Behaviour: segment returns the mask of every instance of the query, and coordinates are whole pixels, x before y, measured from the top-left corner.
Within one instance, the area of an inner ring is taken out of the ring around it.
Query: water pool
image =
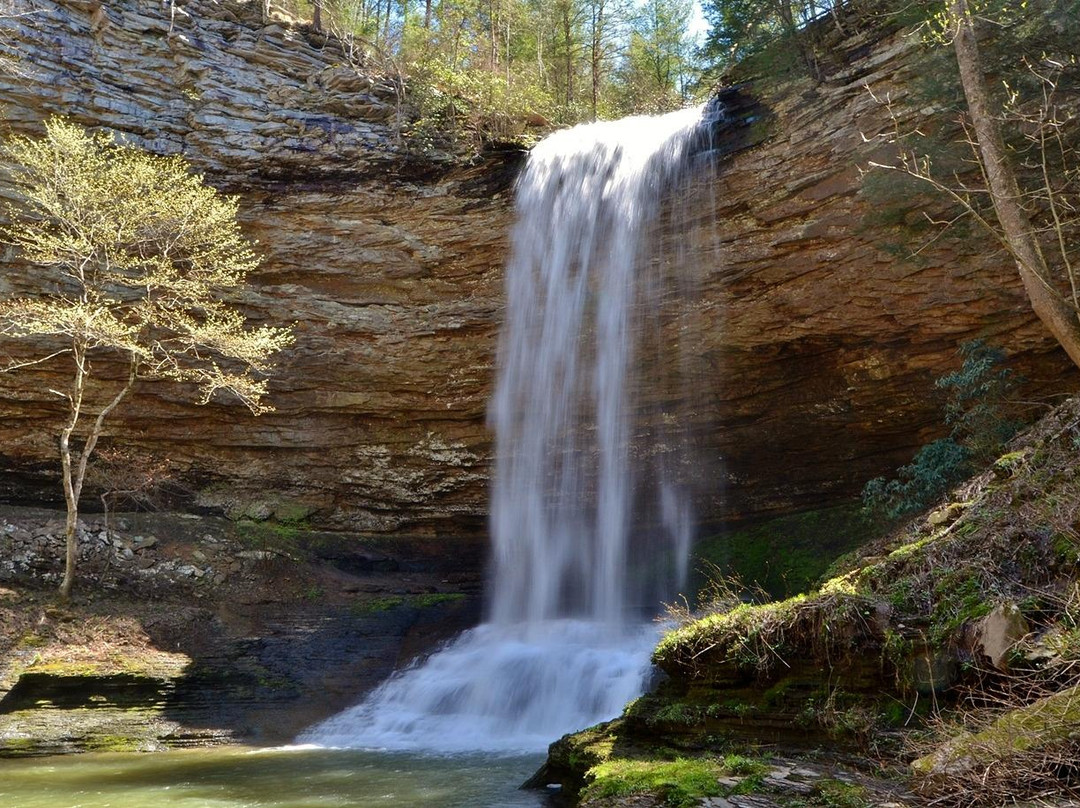
[[[6,808],[374,808],[381,805],[417,808],[536,808],[545,804],[542,794],[521,791],[516,787],[543,762],[540,756],[500,758],[469,756],[428,757],[406,754],[363,751],[291,748],[267,750],[222,748],[158,753],[103,753],[0,761],[0,804]]]

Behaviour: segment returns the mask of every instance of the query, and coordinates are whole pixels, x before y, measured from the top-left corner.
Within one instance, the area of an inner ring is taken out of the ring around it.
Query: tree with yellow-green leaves
[[[234,396],[256,415],[272,409],[265,401],[271,357],[293,342],[290,328],[248,326],[243,315],[221,298],[242,287],[259,260],[236,224],[237,199],[222,196],[191,172],[182,158],[155,156],[56,118],[47,122],[43,138],[12,137],[3,149],[20,202],[10,205],[2,238],[19,249],[36,273],[31,294],[0,300],[0,337],[32,341],[32,358],[0,360],[0,373],[47,364],[66,366],[66,384],[52,391],[66,403],[66,414],[58,436],[63,490],[67,509],[65,574],[59,592],[68,598],[75,575],[79,502],[88,466],[106,422],[140,381],[159,378],[196,387],[200,405],[219,394]],[[125,369],[120,379],[100,372],[105,360],[122,363]]]

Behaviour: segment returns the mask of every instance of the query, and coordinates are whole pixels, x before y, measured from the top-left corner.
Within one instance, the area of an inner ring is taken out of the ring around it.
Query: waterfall
[[[536,752],[564,733],[613,717],[645,687],[657,633],[652,617],[685,576],[693,519],[678,465],[685,462],[686,438],[673,428],[672,402],[688,398],[684,388],[657,397],[652,387],[679,384],[680,359],[669,350],[669,316],[688,297],[686,285],[670,267],[679,245],[656,246],[666,192],[692,172],[707,127],[700,107],[666,115],[583,125],[551,135],[532,150],[516,194],[517,219],[506,280],[507,312],[500,338],[496,390],[490,409],[497,454],[491,504],[493,556],[487,620],[418,665],[391,678],[361,704],[309,730],[300,740],[325,745],[432,751]]]

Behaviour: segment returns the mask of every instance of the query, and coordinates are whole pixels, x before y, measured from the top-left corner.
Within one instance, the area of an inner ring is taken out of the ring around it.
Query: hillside
[[[700,796],[731,797],[731,806],[864,806],[890,804],[978,806],[1070,805],[1080,790],[1075,766],[1080,649],[1077,618],[1080,569],[1080,487],[1075,460],[1080,438],[1080,402],[1071,398],[1015,440],[991,467],[954,490],[944,503],[850,555],[814,591],[782,601],[746,603],[734,591],[662,638],[653,659],[666,675],[651,693],[628,705],[622,718],[556,742],[540,782],[559,780],[569,789],[583,788],[584,806],[623,805],[613,796],[641,792],[655,797],[635,804],[690,805]],[[809,769],[801,778],[774,775],[782,767]]]

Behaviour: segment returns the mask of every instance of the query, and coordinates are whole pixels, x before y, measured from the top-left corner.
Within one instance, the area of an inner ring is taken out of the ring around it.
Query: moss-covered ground
[[[710,573],[718,571],[759,588],[776,599],[806,592],[822,577],[835,559],[857,548],[866,541],[867,523],[857,502],[823,509],[782,516],[746,525],[734,525],[704,538],[695,547],[694,556],[696,572],[693,589],[699,590],[708,586]]]

